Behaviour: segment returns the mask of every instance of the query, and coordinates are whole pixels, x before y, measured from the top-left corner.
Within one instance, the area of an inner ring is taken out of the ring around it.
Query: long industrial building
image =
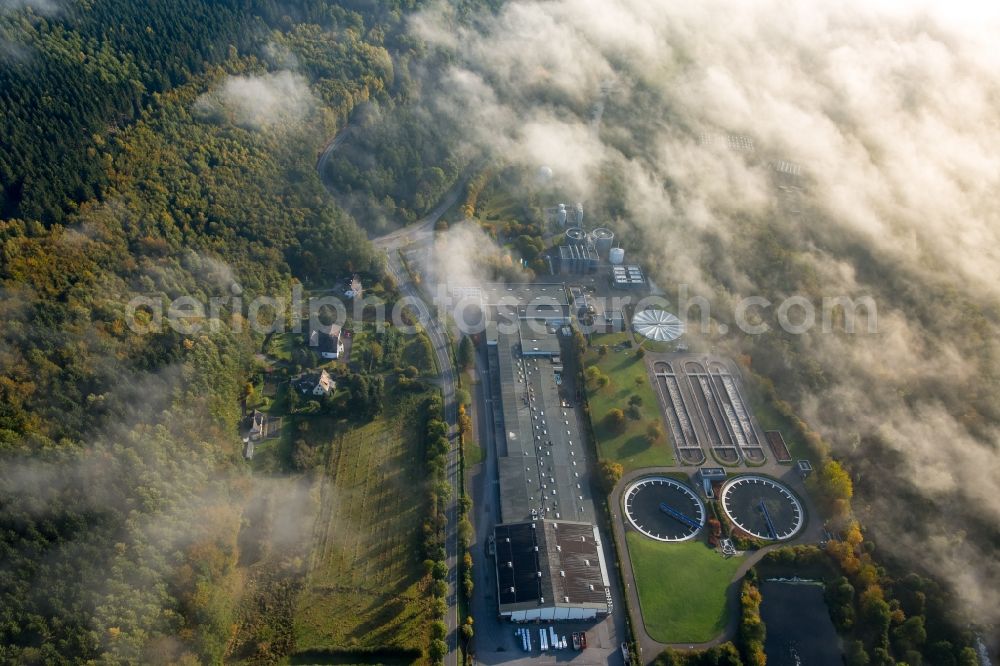
[[[499,602],[501,615],[513,621],[584,620],[608,613],[610,602],[610,584],[603,556],[599,531],[592,523],[539,520],[516,524],[498,526],[495,531]]]
[[[569,332],[569,300],[562,285],[493,285],[482,290],[484,308],[490,318],[487,334],[493,413],[494,439],[497,451],[500,500],[500,522],[494,533],[500,615],[516,621],[593,618],[611,613],[609,583],[590,488],[590,473],[576,407],[562,389],[562,368],[559,336]]]

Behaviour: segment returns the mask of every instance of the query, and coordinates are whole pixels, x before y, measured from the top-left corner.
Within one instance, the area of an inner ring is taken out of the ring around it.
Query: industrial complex
[[[489,319],[486,337],[489,368],[491,417],[497,461],[499,497],[499,517],[490,548],[495,556],[499,615],[515,621],[595,618],[612,612],[610,586],[600,533],[596,526],[588,460],[573,398],[563,390],[560,336],[565,338],[570,324],[569,301],[561,284],[527,284],[523,285],[488,285],[481,290],[482,305]]]
[[[714,558],[741,557],[733,542],[752,539],[761,544],[803,539],[808,514],[798,482],[810,469],[807,461],[797,461],[797,469],[779,432],[763,432],[744,396],[739,369],[728,358],[687,352],[685,323],[661,304],[646,299],[654,289],[640,266],[625,264],[625,253],[609,228],[584,229],[582,203],[568,210],[564,203],[552,210],[560,232],[545,256],[551,275],[536,282],[451,286],[451,295],[472,303],[481,324],[479,422],[488,460],[479,501],[487,505],[478,534],[491,562],[477,583],[478,599],[499,624],[480,628],[497,643],[497,653],[516,645],[528,653],[571,647],[591,651],[588,663],[608,661],[626,655],[622,602],[632,616],[637,647],[655,655],[666,643],[647,634],[635,614],[643,615],[639,595],[650,590],[651,579],[636,576],[631,550],[636,536],[667,548],[684,548],[683,542],[701,540]],[[633,467],[611,493],[609,507],[615,538],[604,532],[593,492],[598,461],[592,454],[602,443],[585,441],[590,432],[580,364],[596,362],[577,357],[574,339],[578,331],[587,336],[607,336],[614,344],[591,343],[620,367],[634,368],[616,390],[623,407],[641,387],[651,392],[644,428],[662,427],[665,441],[646,444],[670,449],[661,453],[677,470],[668,474],[658,467]],[[719,539],[720,520],[726,524],[725,538]],[[507,662],[507,658],[489,657],[488,663]]]

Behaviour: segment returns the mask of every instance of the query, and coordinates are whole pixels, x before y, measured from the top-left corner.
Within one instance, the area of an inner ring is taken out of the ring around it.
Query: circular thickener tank
[[[608,257],[614,240],[614,233],[610,230],[606,228],[598,228],[593,230],[592,237],[596,250],[601,258]]]
[[[566,230],[566,242],[575,245],[582,245],[586,243],[587,235],[583,228],[577,227],[571,227]]]
[[[633,528],[647,537],[661,542],[677,542],[693,539],[701,529],[706,519],[705,506],[690,487],[669,477],[655,476],[640,479],[631,483],[623,494],[623,500],[625,515]]]
[[[734,525],[744,532],[759,539],[769,541],[782,541],[792,538],[800,531],[804,523],[804,509],[798,498],[783,484],[773,479],[757,475],[746,475],[730,479],[723,487],[720,494],[722,506],[727,516]]]
[[[609,252],[609,260],[611,264],[616,265],[620,265],[624,263],[625,253],[624,249],[619,247],[620,248],[612,248]]]

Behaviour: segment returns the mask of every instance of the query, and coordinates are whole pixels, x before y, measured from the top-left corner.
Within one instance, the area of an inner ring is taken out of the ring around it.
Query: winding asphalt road
[[[446,511],[448,522],[446,538],[446,561],[448,568],[448,610],[446,616],[448,652],[444,660],[445,666],[457,666],[459,654],[458,649],[458,510],[457,499],[460,495],[461,464],[457,433],[457,407],[455,397],[456,379],[447,334],[437,317],[432,316],[421,322],[431,342],[439,370],[439,386],[443,394],[444,415],[449,428],[448,438],[451,445],[448,454],[447,473],[452,492]],[[418,242],[429,242],[433,239],[434,227],[443,214],[457,202],[465,187],[465,178],[459,178],[455,185],[444,196],[438,206],[420,221],[396,231],[371,239],[374,245],[386,253],[386,272],[393,277],[401,294],[410,299],[428,303],[410,278],[399,257],[399,251],[403,246]],[[329,191],[334,193],[325,179],[326,166],[331,155],[342,143],[348,132],[348,126],[329,142],[318,158],[316,167],[320,178]]]

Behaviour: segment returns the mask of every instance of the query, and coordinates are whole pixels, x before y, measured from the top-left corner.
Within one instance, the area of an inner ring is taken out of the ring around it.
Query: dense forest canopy
[[[0,659],[6,663],[221,661],[230,632],[237,595],[241,507],[251,494],[237,436],[241,397],[261,337],[245,326],[224,326],[189,336],[170,331],[141,335],[125,325],[128,300],[137,294],[151,299],[286,296],[294,283],[325,287],[357,271],[372,281],[381,274],[381,261],[352,217],[331,201],[314,170],[316,152],[341,128],[356,104],[399,95],[398,70],[409,56],[401,19],[410,4],[183,0],[166,4],[95,0],[87,2],[35,3],[0,10],[0,130],[5,148],[0,155],[0,303],[4,320],[0,341]]]
[[[80,203],[101,195],[107,183],[107,141],[126,128],[154,98],[238,54],[263,55],[275,29],[277,43],[294,42],[303,72],[317,79],[321,96],[339,112],[349,111],[352,95],[362,87],[378,88],[392,84],[390,59],[382,48],[385,35],[397,34],[402,12],[413,4],[409,2],[378,3],[274,2],[266,0],[181,0],[165,4],[109,0],[97,2],[28,2],[21,11],[0,10],[0,97],[5,112],[0,118],[0,132],[7,147],[0,156],[0,215],[59,222]],[[321,34],[340,38],[317,39]]]

